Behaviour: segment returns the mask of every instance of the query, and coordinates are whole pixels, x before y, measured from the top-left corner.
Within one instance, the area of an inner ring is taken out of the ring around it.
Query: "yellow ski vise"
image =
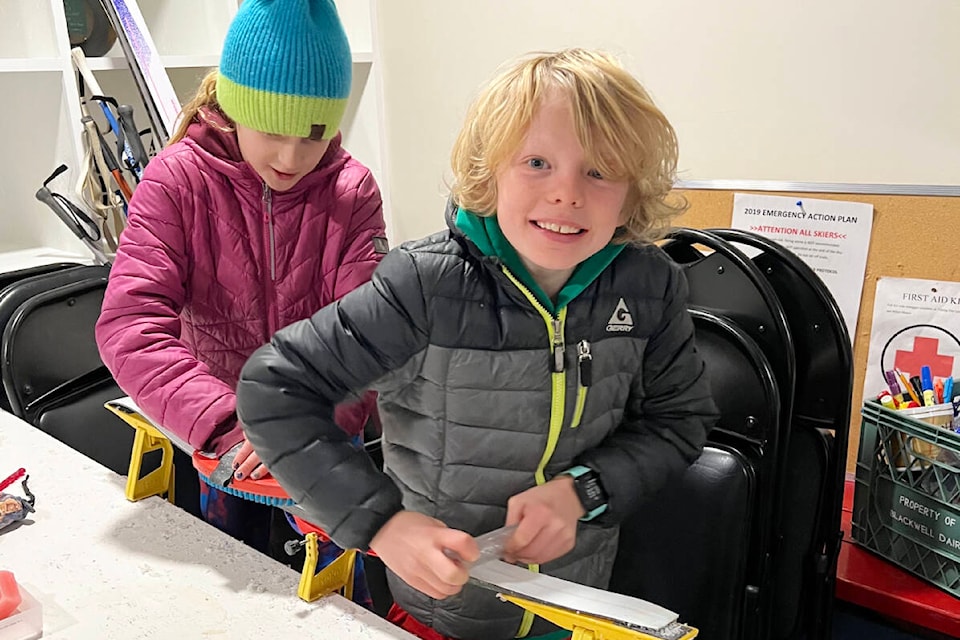
[[[632,628],[613,621],[568,609],[504,593],[497,593],[498,597],[502,600],[510,602],[573,633],[570,640],[689,640],[698,636],[698,629],[677,623],[667,628],[657,630]]]

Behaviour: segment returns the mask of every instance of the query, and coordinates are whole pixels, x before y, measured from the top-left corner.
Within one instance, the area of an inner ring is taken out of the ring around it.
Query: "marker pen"
[[[925,365],[921,367],[921,391],[924,401],[924,406],[933,406],[936,402],[933,387],[933,380],[931,371],[929,366]]]
[[[885,407],[892,410],[896,410],[896,406],[893,399],[891,395],[887,393],[882,393],[879,398],[880,404]]]
[[[909,381],[917,397],[917,401],[920,406],[924,406],[924,396],[922,384],[920,376],[915,376],[910,377]]]
[[[902,390],[897,380],[897,377],[894,371],[885,371],[884,376],[891,394],[891,395],[895,397],[902,393]]]
[[[908,394],[913,401],[917,403],[918,407],[921,404],[920,399],[910,382],[902,371],[898,369],[894,370],[904,389],[904,393]]]
[[[953,397],[952,405],[952,409],[953,417],[952,423],[954,427],[955,432],[960,433],[960,395]]]
[[[951,375],[944,380],[943,401],[948,403],[952,401],[953,393],[953,389],[954,385],[953,376]]]

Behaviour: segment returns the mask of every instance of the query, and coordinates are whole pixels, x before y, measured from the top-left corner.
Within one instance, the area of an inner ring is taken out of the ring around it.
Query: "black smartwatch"
[[[586,513],[580,520],[589,521],[606,511],[608,500],[608,496],[602,485],[598,474],[593,470],[585,466],[579,465],[562,472],[560,475],[570,475],[573,479],[574,487],[580,501]]]

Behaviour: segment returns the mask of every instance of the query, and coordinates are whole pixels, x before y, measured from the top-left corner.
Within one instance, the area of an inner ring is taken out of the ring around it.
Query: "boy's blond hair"
[[[459,205],[479,215],[490,216],[496,213],[498,171],[519,148],[541,99],[549,92],[558,91],[568,99],[572,108],[578,138],[594,168],[605,178],[630,182],[624,208],[626,222],[613,239],[619,243],[645,243],[659,239],[669,227],[672,219],[686,208],[685,200],[678,197],[674,203],[666,201],[675,177],[678,151],[676,135],[673,128],[638,81],[612,56],[602,52],[574,48],[552,53],[534,54],[504,69],[486,85],[469,110],[452,152],[453,185],[451,194]]]
[[[184,138],[190,125],[194,122],[203,119],[220,128],[224,126],[210,122],[205,115],[206,108],[214,109],[220,112],[225,121],[232,122],[222,113],[217,98],[216,87],[219,70],[215,68],[207,73],[202,80],[193,98],[181,108],[174,133],[168,141],[168,146]]]

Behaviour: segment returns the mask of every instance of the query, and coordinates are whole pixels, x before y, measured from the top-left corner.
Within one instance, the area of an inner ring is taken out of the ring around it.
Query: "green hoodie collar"
[[[454,225],[486,256],[499,258],[502,262],[531,292],[550,313],[556,314],[584,290],[619,254],[626,245],[609,244],[579,264],[567,282],[558,294],[556,304],[551,300],[534,280],[524,265],[516,251],[502,233],[496,216],[480,216],[462,208],[458,208]]]

